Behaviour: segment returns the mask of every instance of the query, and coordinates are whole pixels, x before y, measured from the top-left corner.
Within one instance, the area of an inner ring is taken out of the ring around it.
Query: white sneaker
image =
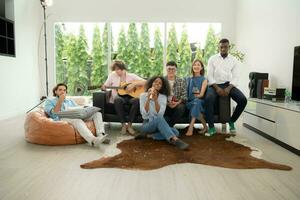
[[[100,146],[107,136],[107,134],[102,135],[102,133],[100,136],[96,137],[94,141],[92,142],[94,147],[100,147]]]

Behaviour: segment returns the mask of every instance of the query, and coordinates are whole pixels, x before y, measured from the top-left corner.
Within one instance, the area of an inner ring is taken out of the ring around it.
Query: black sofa
[[[95,106],[101,108],[101,112],[103,116],[103,121],[106,122],[119,122],[120,120],[115,111],[114,106],[113,104],[109,103],[108,104],[111,91],[98,91],[93,93],[93,106]],[[215,109],[214,122],[216,123],[220,123],[224,124],[228,122],[229,122],[231,113],[230,110],[230,98],[228,97],[219,97],[219,101],[218,99],[215,104]],[[176,123],[180,124],[188,124],[189,122],[189,115],[188,110],[187,110],[184,116],[181,120]],[[136,118],[135,122],[138,123],[142,123],[142,117],[140,113],[139,114]],[[130,110],[128,106],[127,111]],[[126,111],[126,106],[125,109]]]

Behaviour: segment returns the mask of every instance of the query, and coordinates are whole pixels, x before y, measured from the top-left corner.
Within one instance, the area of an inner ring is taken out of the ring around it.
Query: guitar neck
[[[122,89],[125,87],[117,86],[106,86],[106,89]],[[88,90],[93,90],[102,88],[99,86],[88,86]]]
[[[122,82],[121,81],[120,86],[107,86],[104,88],[109,89],[125,89],[127,85],[128,86],[130,83],[131,85],[131,82],[127,83],[126,82]],[[88,86],[88,90],[91,90],[100,88],[100,86]]]
[[[106,86],[106,89],[123,89],[125,87],[117,86]]]

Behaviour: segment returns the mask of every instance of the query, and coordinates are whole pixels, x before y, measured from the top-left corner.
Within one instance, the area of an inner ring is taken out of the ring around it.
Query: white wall
[[[300,0],[240,0],[237,1],[236,28],[236,42],[239,49],[246,53],[246,58],[241,70],[241,78],[240,85],[243,91],[248,95],[249,91],[247,87],[249,80],[248,75],[250,71],[265,72],[269,73],[271,87],[284,87],[291,90],[292,82],[293,57],[294,46],[300,46]]]
[[[11,20],[14,21],[14,0],[5,0],[5,16],[6,18]]]
[[[55,82],[54,65],[54,23],[57,22],[132,22],[130,21],[139,22],[218,22],[222,22],[222,28],[223,36],[233,40],[235,39],[235,26],[236,0],[212,0],[208,1],[204,0],[167,0],[163,1],[159,0],[146,1],[136,0],[125,0],[127,1],[117,0],[104,1],[98,0],[88,0],[84,1],[80,0],[54,0],[54,4],[47,9],[48,14],[49,55],[50,77],[50,89],[54,86]]]
[[[15,0],[14,3],[15,9],[14,11],[15,27],[16,53],[16,57],[12,57],[0,56],[0,89],[1,93],[0,104],[0,119],[8,118],[25,112],[31,107],[38,103],[40,95],[39,93],[41,84],[39,80],[38,59],[38,39],[40,30],[42,23],[41,7],[36,0]]]

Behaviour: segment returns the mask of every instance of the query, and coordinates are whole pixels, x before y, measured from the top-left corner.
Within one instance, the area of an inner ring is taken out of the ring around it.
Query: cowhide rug
[[[217,134],[211,137],[207,137],[203,135],[198,134],[196,128],[194,135],[191,137],[182,136],[181,139],[188,143],[190,146],[188,150],[184,151],[180,150],[172,145],[169,144],[165,141],[155,141],[151,139],[139,140],[131,139],[122,141],[116,145],[122,151],[119,154],[111,157],[104,157],[81,165],[81,168],[87,169],[98,168],[112,168],[133,169],[148,170],[157,169],[168,165],[184,163],[193,163],[236,169],[255,169],[262,168],[284,170],[291,170],[292,168],[286,165],[273,163],[254,157],[255,151],[257,154],[259,150],[235,142],[234,135],[230,134]],[[185,133],[185,128],[179,131]]]

